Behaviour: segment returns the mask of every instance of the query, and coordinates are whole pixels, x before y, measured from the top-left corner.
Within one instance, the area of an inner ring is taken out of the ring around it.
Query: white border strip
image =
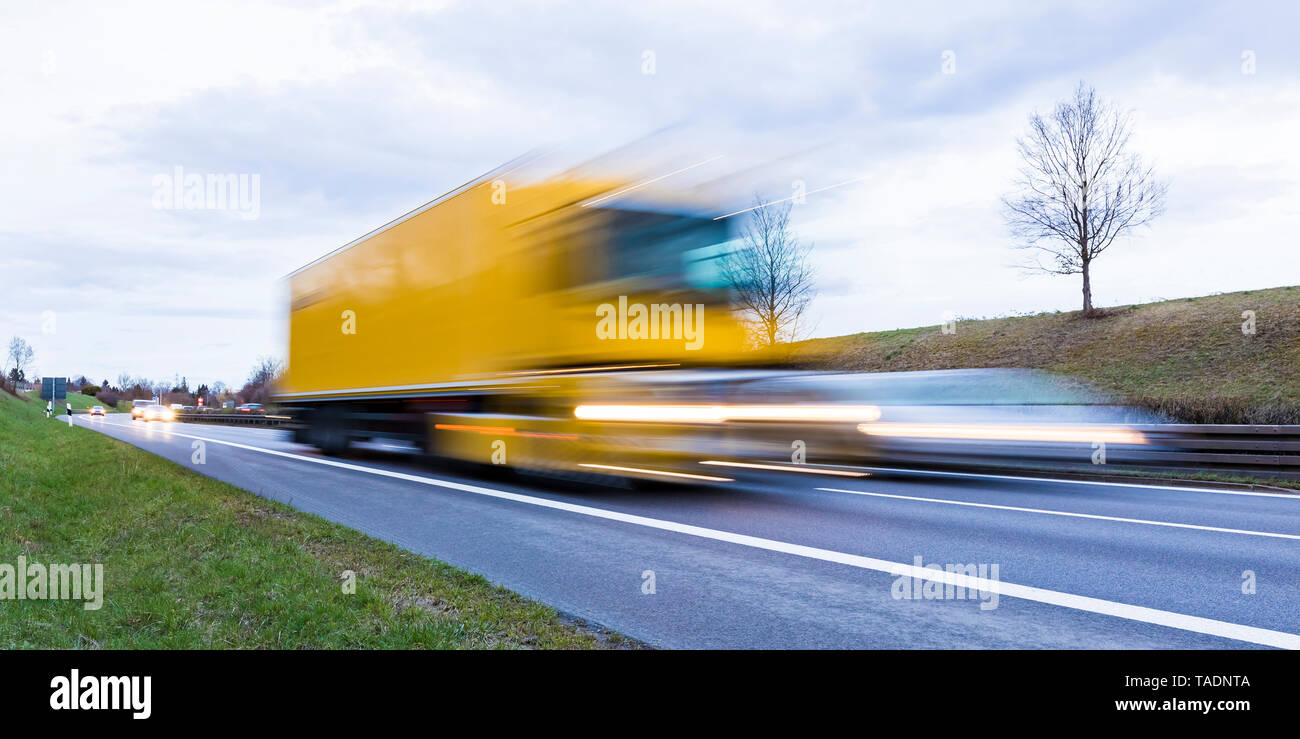
[[[1072,594],[955,573],[780,541],[641,516],[399,472],[247,445],[223,440],[164,431],[164,435],[200,440],[275,456],[449,489],[660,530],[890,574],[940,582],[958,587],[985,591],[1036,602],[1266,646],[1287,649],[1300,649],[1300,635]]]

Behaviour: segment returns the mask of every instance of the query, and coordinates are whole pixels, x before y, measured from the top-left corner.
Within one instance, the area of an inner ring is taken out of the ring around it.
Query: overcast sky
[[[0,150],[0,339],[20,334],[33,344],[40,372],[115,379],[119,373],[241,384],[259,354],[285,355],[283,274],[527,150],[580,145],[596,151],[689,123],[693,156],[728,155],[692,173],[721,177],[747,167],[746,185],[771,198],[787,197],[796,178],[816,192],[794,210],[795,227],[814,247],[821,293],[814,307],[817,336],[940,323],[945,312],[972,317],[1079,308],[1078,277],[1022,277],[997,205],[1016,172],[1015,140],[1033,109],[1046,111],[1082,78],[1135,117],[1134,146],[1170,184],[1167,213],[1136,238],[1118,243],[1095,265],[1094,298],[1100,306],[1300,283],[1300,9],[1300,3],[700,2],[178,2],[6,3],[0,11],[0,81],[4,119]],[[185,172],[257,175],[261,186],[255,219],[234,211],[157,207],[157,177]]]

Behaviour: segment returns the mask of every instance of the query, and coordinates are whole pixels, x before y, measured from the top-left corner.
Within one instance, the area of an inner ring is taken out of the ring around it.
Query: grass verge
[[[44,418],[44,404],[0,394],[0,563],[15,565],[20,554],[30,563],[103,563],[105,586],[101,610],[85,610],[81,600],[0,600],[0,648],[597,648],[636,645],[615,634],[595,632],[560,617],[552,609],[458,569],[203,476],[106,436]],[[355,593],[344,593],[344,571],[355,572]]]
[[[68,392],[66,398],[58,401],[54,404],[56,412],[62,416],[65,412],[65,403],[70,403],[74,410],[87,410],[96,405],[104,406],[107,411],[115,410],[92,396],[84,395],[80,393]],[[38,391],[32,390],[24,393],[29,400],[37,401],[42,411],[48,401],[40,399]]]

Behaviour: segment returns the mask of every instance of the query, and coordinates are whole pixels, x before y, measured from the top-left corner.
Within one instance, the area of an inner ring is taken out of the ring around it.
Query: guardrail
[[[1213,465],[1233,467],[1264,467],[1277,468],[1281,471],[1300,473],[1300,425],[1223,425],[1162,424],[1138,426],[1134,428],[1147,436],[1151,448],[1130,450],[1125,456],[1132,455],[1137,462],[1145,461],[1181,465]]]
[[[1140,472],[1204,472],[1279,479],[1300,479],[1300,425],[1242,425],[1142,424],[1122,426],[1127,430],[1139,431],[1145,438],[1145,444],[1112,442],[1107,444],[1102,464],[1097,462],[1097,446],[1081,443],[1068,446],[1078,451],[1078,456],[1047,451],[1041,443],[983,443],[976,437],[959,446],[929,446],[921,439],[898,438],[878,451],[876,460],[946,467],[1006,466],[1097,474],[1105,470]]]
[[[244,425],[276,427],[293,419],[289,416],[262,414],[236,413],[178,413],[175,417],[175,421],[189,423],[209,423],[231,425]]]

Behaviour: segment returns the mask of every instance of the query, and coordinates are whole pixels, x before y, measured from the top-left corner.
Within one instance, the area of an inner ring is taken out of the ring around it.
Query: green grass
[[[56,410],[63,414],[65,408],[64,403],[70,402],[74,410],[86,410],[96,405],[104,406],[106,411],[114,411],[112,407],[93,397],[79,393],[68,392],[66,400],[60,400],[55,403]],[[28,398],[37,401],[42,409],[48,401],[40,399],[38,392],[33,390],[25,393]]]
[[[1119,477],[1128,476],[1146,478],[1164,479],[1174,481],[1214,482],[1238,485],[1260,485],[1278,489],[1287,492],[1291,490],[1300,491],[1300,481],[1282,478],[1258,477],[1240,473],[1196,471],[1177,471],[1121,470],[1109,470],[1107,474]]]
[[[1283,287],[1111,308],[1097,318],[1086,318],[1077,312],[957,321],[955,334],[944,335],[937,326],[857,334],[802,342],[793,348],[802,363],[816,367],[851,371],[892,371],[995,367],[1036,368],[1082,378],[1122,399],[1166,411],[1190,422],[1258,423],[1300,423],[1300,287]],[[1242,334],[1242,312],[1255,311],[1256,334]]]
[[[105,581],[103,607],[97,611],[84,610],[82,601],[0,600],[0,648],[594,648],[635,645],[615,634],[595,632],[561,618],[551,608],[492,585],[482,578],[211,479],[98,433],[45,419],[43,401],[23,401],[0,392],[0,563],[15,565],[20,554],[30,563],[103,563]],[[356,572],[355,594],[343,593],[343,571]]]

